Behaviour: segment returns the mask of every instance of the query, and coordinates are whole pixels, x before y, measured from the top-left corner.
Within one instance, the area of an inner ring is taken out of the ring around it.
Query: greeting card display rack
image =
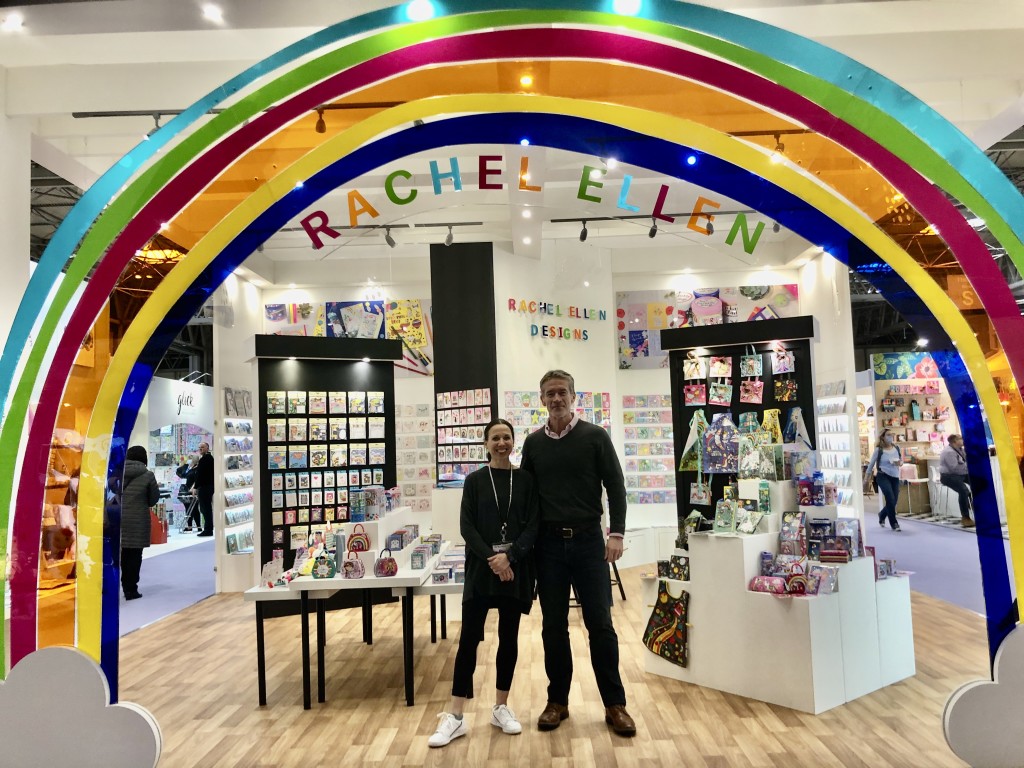
[[[431,512],[432,492],[436,478],[435,425],[435,413],[433,405],[429,403],[395,405],[398,480],[403,502],[417,512]]]
[[[937,457],[945,446],[949,435],[958,432],[958,423],[951,403],[941,379],[880,380],[875,380],[876,414],[879,435],[882,429],[889,430],[905,461]]]
[[[624,435],[624,476],[629,504],[639,504],[676,503],[676,478],[674,454],[674,430],[672,424],[672,404],[670,395],[648,394],[644,395],[626,395],[622,396]]]
[[[521,460],[522,445],[527,436],[538,429],[542,428],[548,418],[547,408],[541,403],[538,391],[504,391],[504,417],[513,424],[515,433],[515,444],[511,460],[518,465]],[[610,393],[594,392],[576,392],[574,412],[587,421],[610,431],[611,425],[610,415],[611,399]]]
[[[253,421],[251,411],[244,407],[238,408],[238,403],[251,403],[251,391],[226,389],[225,397],[230,406],[225,409],[227,416],[224,421],[223,450],[224,523],[226,552],[230,555],[252,553],[254,548],[254,512]]]
[[[437,475],[439,487],[461,487],[466,476],[487,462],[484,441],[485,426],[492,420],[491,388],[475,388],[435,393],[436,403],[436,428]]]
[[[818,385],[816,403],[819,442],[818,451],[819,455],[818,464],[824,475],[826,482],[835,483],[837,490],[837,502],[843,516],[855,516],[854,499],[854,484],[860,479],[860,465],[855,459],[859,455],[859,441],[855,442],[850,410],[850,399],[846,392],[846,382],[841,380]]]

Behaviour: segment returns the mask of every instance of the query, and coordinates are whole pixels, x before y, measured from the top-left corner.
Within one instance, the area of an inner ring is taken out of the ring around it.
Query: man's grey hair
[[[555,379],[563,379],[569,382],[569,391],[575,395],[575,390],[574,379],[572,375],[565,371],[560,369],[554,369],[548,371],[541,377],[539,387],[542,392],[545,384],[550,380]]]

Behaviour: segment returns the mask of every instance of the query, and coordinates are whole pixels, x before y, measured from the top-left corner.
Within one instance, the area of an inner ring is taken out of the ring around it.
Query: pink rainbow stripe
[[[469,61],[534,58],[605,60],[612,50],[617,62],[659,70],[719,88],[791,117],[830,138],[866,160],[885,176],[929,222],[936,222],[992,318],[1016,379],[1024,381],[1024,322],[999,270],[982,241],[948,200],[909,165],[859,131],[802,96],[733,65],[689,51],[616,33],[566,29],[530,29],[476,33],[417,44],[355,66],[310,87],[243,126],[181,171],[128,224],[97,267],[59,343],[44,384],[37,412],[32,422],[20,480],[13,533],[11,591],[11,665],[36,647],[38,552],[25,552],[17,543],[35,540],[41,524],[44,479],[53,424],[79,343],[93,323],[125,265],[156,231],[239,156],[288,122],[307,113],[320,104],[410,69],[444,63],[451,64]]]

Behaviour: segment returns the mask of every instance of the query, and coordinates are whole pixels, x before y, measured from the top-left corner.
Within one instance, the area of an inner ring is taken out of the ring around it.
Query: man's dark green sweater
[[[521,468],[533,474],[539,490],[541,523],[575,526],[591,523],[600,524],[602,513],[602,483],[609,498],[610,532],[623,534],[625,530],[626,495],[622,470],[609,435],[602,428],[581,420],[561,439],[549,438],[543,429],[530,434],[524,441]]]

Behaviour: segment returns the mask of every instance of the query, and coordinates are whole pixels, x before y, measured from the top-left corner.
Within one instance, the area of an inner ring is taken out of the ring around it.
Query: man
[[[199,508],[203,521],[203,529],[197,536],[213,536],[213,504],[214,482],[214,462],[208,443],[204,442],[199,445],[200,456],[196,470],[195,482],[193,487],[198,499]]]
[[[540,381],[541,400],[550,415],[544,427],[527,437],[523,445],[522,469],[533,473],[539,490],[541,528],[535,548],[546,672],[549,680],[547,705],[538,719],[539,730],[554,730],[569,716],[567,706],[573,670],[568,624],[570,588],[574,588],[589,636],[591,660],[606,713],[605,720],[618,735],[634,736],[637,726],[625,710],[626,698],[620,676],[618,643],[611,616],[611,585],[608,565],[622,557],[626,510],[626,494],[621,467],[608,434],[600,427],[581,420],[574,411],[575,393],[573,376],[560,369],[547,372]],[[602,484],[609,495],[610,532],[606,542],[602,529]]]
[[[940,455],[940,480],[941,484],[954,490],[958,495],[962,526],[966,528],[975,527],[975,523],[970,514],[971,508],[971,492],[967,482],[967,476],[968,472],[963,439],[960,435],[953,434],[949,437],[947,446]]]

